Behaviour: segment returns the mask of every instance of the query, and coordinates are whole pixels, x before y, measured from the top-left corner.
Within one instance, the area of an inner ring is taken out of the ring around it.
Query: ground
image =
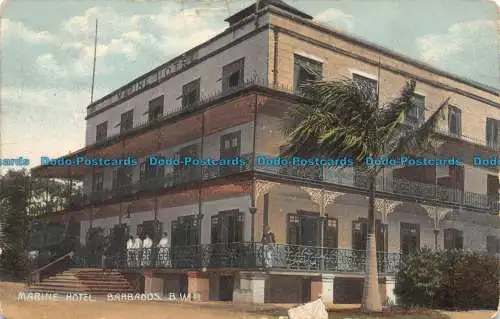
[[[0,282],[0,297],[3,314],[9,319],[147,319],[151,318],[160,319],[250,319],[275,318],[286,313],[286,307],[279,305],[268,305],[256,307],[252,306],[236,306],[229,303],[196,303],[146,302],[108,302],[104,300],[92,301],[75,301],[71,302],[61,301],[17,301],[18,292],[23,290],[24,286],[20,284]],[[472,313],[448,313],[451,319],[488,319],[494,312],[474,312]],[[372,317],[363,317],[346,313],[331,315],[331,319],[342,319],[346,318],[359,319],[367,319]],[[414,317],[402,316],[393,318],[404,319],[416,319],[433,318],[418,316]]]

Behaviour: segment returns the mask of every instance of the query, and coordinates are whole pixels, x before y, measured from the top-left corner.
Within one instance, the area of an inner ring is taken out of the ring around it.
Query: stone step
[[[52,287],[56,286],[69,287],[79,286],[83,287],[94,288],[104,287],[117,288],[127,288],[131,286],[128,282],[114,283],[91,283],[67,282],[63,282],[51,281],[49,282],[43,282],[42,284],[43,286]]]
[[[125,277],[120,272],[101,269],[69,269],[55,276],[50,277],[35,285],[29,286],[29,292],[34,292],[55,293],[59,292],[66,293],[86,293],[97,294],[120,293],[133,293],[134,291],[132,287]]]
[[[90,291],[85,289],[68,289],[57,287],[58,288],[37,287],[35,288],[31,288],[26,291],[29,293],[54,293],[67,294],[69,293],[98,295],[102,295],[122,293],[134,293],[133,289],[108,290],[94,290]]]

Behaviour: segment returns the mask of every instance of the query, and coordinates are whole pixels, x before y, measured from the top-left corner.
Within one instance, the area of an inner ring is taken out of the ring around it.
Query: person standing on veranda
[[[142,254],[141,255],[142,249],[142,242],[138,234],[136,234],[134,239],[133,246],[134,255],[133,262],[133,267],[137,268],[140,267]]]
[[[135,258],[133,249],[134,245],[134,241],[133,236],[129,236],[129,238],[126,244],[127,256],[127,264],[128,268],[132,268],[133,264],[134,256]]]
[[[267,268],[271,268],[273,264],[273,257],[275,248],[275,244],[276,242],[274,233],[272,233],[270,226],[265,226],[264,233],[262,237],[263,250],[264,256],[264,267]]]
[[[170,267],[171,263],[171,260],[169,246],[169,242],[168,233],[164,232],[162,237],[158,245],[158,263],[159,267]]]
[[[143,240],[142,247],[143,248],[142,255],[142,265],[143,267],[147,267],[151,266],[152,252],[153,242],[149,235],[146,235],[145,239]]]

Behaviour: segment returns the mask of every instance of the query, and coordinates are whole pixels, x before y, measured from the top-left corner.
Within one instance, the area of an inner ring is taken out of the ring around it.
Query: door
[[[242,250],[241,252],[244,230],[244,215],[238,210],[230,210],[228,211],[224,211],[212,217],[211,224],[211,257],[210,261],[211,267],[222,268],[228,268],[235,267],[241,261],[239,257],[243,257]]]
[[[368,219],[360,218],[360,219],[353,221],[352,232],[352,246],[355,263],[358,267],[364,267],[366,260],[366,256],[368,233]],[[379,219],[375,221],[376,237],[376,246],[377,254],[380,255],[385,249],[385,245],[384,228],[382,223]],[[358,271],[364,271],[364,268],[359,268]]]
[[[403,221],[400,225],[400,250],[402,254],[410,254],[416,251],[420,248],[420,224],[403,223]]]
[[[319,225],[319,221],[318,217],[314,216],[306,215],[302,215],[300,218],[301,232],[301,239],[299,245],[306,246],[314,246],[312,247],[318,246]]]
[[[323,253],[325,257],[325,268],[329,270],[337,270],[338,252],[338,223],[337,219],[331,218],[326,218],[324,225],[324,251]]]
[[[230,160],[241,155],[241,132],[239,131],[237,132],[231,133],[221,136],[221,142],[220,159],[226,159]],[[240,171],[240,167],[234,166],[220,166],[220,172],[222,176],[236,173]]]
[[[234,280],[233,276],[221,276],[219,279],[219,300],[222,301],[232,301],[233,298]]]

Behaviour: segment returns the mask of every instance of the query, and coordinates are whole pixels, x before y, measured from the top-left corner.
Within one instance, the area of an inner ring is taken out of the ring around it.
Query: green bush
[[[498,304],[498,284],[500,277],[500,268],[496,257],[476,252],[469,252],[456,250],[446,251],[434,251],[427,249],[422,249],[414,254],[404,257],[396,277],[396,287],[395,292],[401,305],[409,307],[430,307],[444,309],[496,309]]]

